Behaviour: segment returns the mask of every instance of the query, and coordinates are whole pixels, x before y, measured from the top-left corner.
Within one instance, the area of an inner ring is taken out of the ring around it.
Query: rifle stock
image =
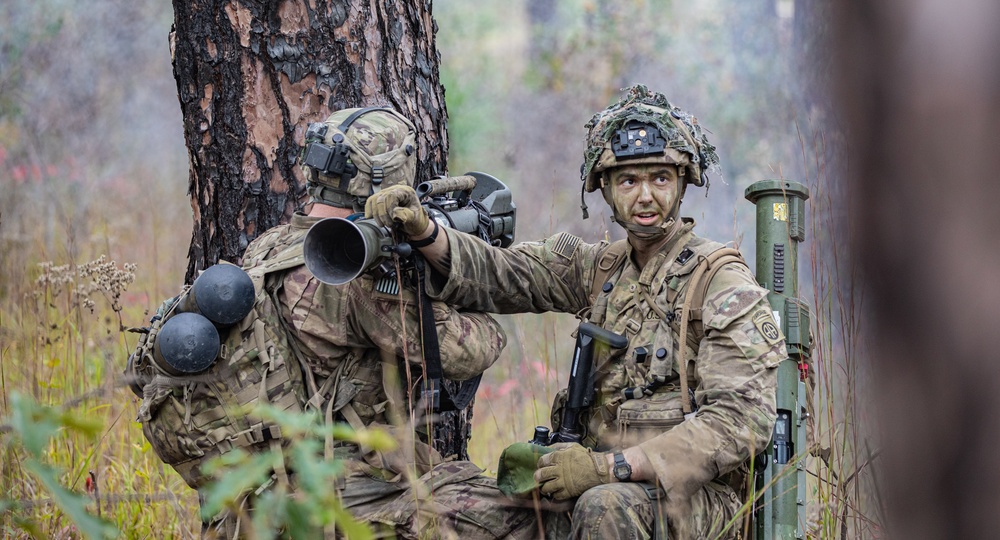
[[[583,427],[580,423],[580,416],[592,403],[594,392],[594,371],[593,367],[596,345],[602,345],[612,349],[623,349],[629,345],[626,337],[604,329],[592,323],[582,322],[578,329],[568,388],[567,400],[558,432],[551,436],[547,444],[562,442],[580,442],[584,433]],[[541,439],[538,427],[533,441]]]

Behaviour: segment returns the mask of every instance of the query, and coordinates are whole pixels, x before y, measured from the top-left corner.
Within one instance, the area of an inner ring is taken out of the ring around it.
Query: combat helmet
[[[620,100],[595,115],[585,126],[588,130],[584,160],[581,170],[583,192],[592,192],[605,186],[607,170],[622,165],[661,163],[676,165],[687,184],[708,187],[708,169],[718,167],[719,160],[715,147],[709,143],[695,117],[671,104],[663,94],[649,91],[643,84],[628,88]],[[588,218],[585,201],[582,206],[584,218]]]
[[[309,124],[306,135],[306,146],[301,163],[306,178],[310,202],[318,202],[338,207],[361,210],[368,196],[385,187],[398,184],[409,184],[413,182],[417,165],[415,127],[408,119],[390,108],[367,107],[345,109],[334,112],[326,121]]]

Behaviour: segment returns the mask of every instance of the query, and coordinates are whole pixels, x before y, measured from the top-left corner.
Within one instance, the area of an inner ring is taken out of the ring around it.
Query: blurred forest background
[[[591,241],[622,237],[599,194],[587,196],[591,219],[581,220],[579,174],[586,122],[630,84],[643,83],[697,116],[722,158],[722,175],[712,176],[710,190],[689,189],[682,213],[696,218],[700,235],[739,245],[748,261],[754,260],[754,207],[742,197],[745,188],[759,179],[786,178],[809,186],[807,239],[800,253],[803,297],[815,308],[816,441],[827,461],[810,460],[810,536],[832,537],[849,525],[853,537],[879,537],[878,506],[869,496],[875,485],[867,467],[875,451],[866,441],[864,337],[858,329],[865,299],[857,269],[842,247],[852,232],[841,228],[850,208],[842,180],[849,172],[840,127],[825,94],[831,59],[822,46],[831,22],[820,0],[597,1],[593,0],[437,0],[433,5],[449,117],[450,173],[483,170],[507,182],[518,207],[518,240],[534,240],[564,229]],[[0,381],[3,389],[0,416],[7,416],[15,391],[47,405],[66,405],[101,423],[94,438],[56,437],[41,456],[66,472],[61,479],[72,488],[116,496],[103,513],[130,536],[188,536],[197,532],[197,499],[177,476],[157,463],[134,420],[138,400],[115,382],[136,339],[120,328],[142,325],[161,300],[177,293],[184,276],[192,213],[187,190],[188,164],[167,38],[173,16],[169,3],[150,0],[13,0],[0,4]],[[566,379],[575,320],[570,316],[534,315],[504,319],[511,345],[487,375],[476,403],[470,455],[492,474],[502,446],[529,437],[534,424],[547,424],[550,399]],[[50,536],[67,532],[64,520],[50,508],[6,443],[0,471],[0,491],[35,507]]]

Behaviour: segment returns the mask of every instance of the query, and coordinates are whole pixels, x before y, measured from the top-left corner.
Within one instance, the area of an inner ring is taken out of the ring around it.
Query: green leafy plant
[[[325,425],[318,415],[289,413],[269,406],[260,406],[252,413],[279,425],[284,439],[289,442],[283,450],[251,454],[237,450],[209,461],[203,470],[215,478],[203,491],[202,519],[207,521],[225,511],[250,521],[253,536],[263,538],[273,537],[282,532],[292,538],[316,537],[325,528],[335,527],[343,535],[354,540],[366,540],[374,537],[366,524],[358,522],[342,505],[336,491],[337,479],[345,474],[344,461],[324,457],[323,440],[350,441],[370,450],[391,450],[398,444],[387,433],[377,430],[355,430],[344,424]],[[295,471],[290,481],[271,471],[285,469]],[[247,511],[246,501],[248,493],[254,493],[252,513]]]
[[[6,455],[20,456],[23,469],[34,477],[51,497],[53,503],[70,519],[81,534],[92,539],[115,538],[118,534],[117,528],[108,521],[90,513],[86,507],[93,500],[66,487],[63,480],[64,472],[50,463],[46,457],[50,444],[63,430],[79,433],[89,438],[95,438],[103,428],[100,422],[50,407],[39,405],[27,397],[15,392],[9,397],[10,416],[4,419],[2,427],[4,433],[2,441]],[[0,514],[9,515],[11,524],[14,528],[37,537],[45,536],[32,520],[21,513],[22,505],[19,501],[0,497]]]

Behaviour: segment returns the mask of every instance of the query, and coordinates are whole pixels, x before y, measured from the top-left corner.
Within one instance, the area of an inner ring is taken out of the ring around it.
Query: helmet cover
[[[410,121],[394,110],[386,108],[350,108],[334,112],[325,122],[310,124],[306,137],[306,147],[301,160],[312,201],[344,206],[346,200],[362,201],[375,191],[388,186],[413,182],[417,165],[415,127]]]
[[[715,147],[709,143],[696,118],[671,104],[662,93],[649,91],[644,85],[635,85],[617,102],[595,115],[585,126],[588,130],[584,160],[581,171],[585,192],[591,192],[603,187],[603,173],[616,166],[633,164],[664,163],[677,165],[686,182],[698,186],[708,185],[707,169],[717,169],[719,160]]]

